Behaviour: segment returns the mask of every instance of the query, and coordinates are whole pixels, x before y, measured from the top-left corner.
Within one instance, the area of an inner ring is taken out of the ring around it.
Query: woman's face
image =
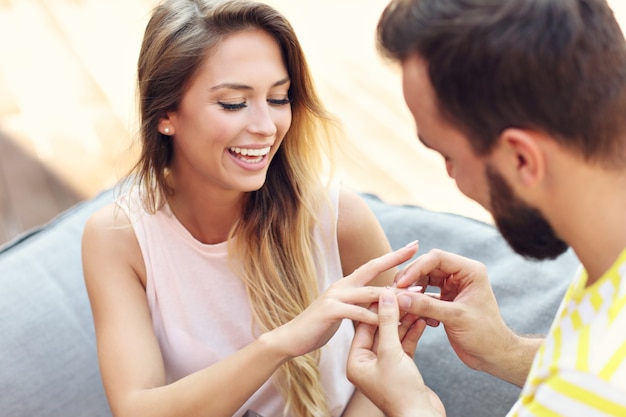
[[[224,190],[246,192],[259,189],[264,183],[269,165],[291,124],[291,107],[288,97],[290,81],[278,44],[269,34],[260,30],[249,30],[231,35],[215,48],[202,65],[184,93],[179,108],[160,120],[158,129],[162,132],[168,127],[174,147],[174,155],[171,167],[175,182],[195,183]]]

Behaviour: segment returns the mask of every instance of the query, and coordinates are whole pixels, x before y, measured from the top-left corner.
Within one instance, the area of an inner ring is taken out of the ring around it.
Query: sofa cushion
[[[48,224],[35,230],[0,248],[0,393],[0,415],[39,417],[89,417],[110,416],[99,374],[91,312],[82,276],[80,241],[84,224],[91,212],[113,200],[113,191],[107,190],[95,198],[73,207]],[[486,264],[505,319],[519,333],[542,333],[546,332],[569,279],[578,263],[571,251],[553,262],[530,262],[514,254],[492,226],[457,215],[434,212],[417,207],[386,204],[374,196],[363,194],[364,198],[378,218],[395,249],[415,239],[420,239],[421,254],[434,246],[474,258]],[[416,360],[428,384],[439,394],[446,405],[449,417],[462,416],[503,416],[520,392],[518,388],[486,375],[467,369],[454,355],[441,328],[429,329],[419,343]]]

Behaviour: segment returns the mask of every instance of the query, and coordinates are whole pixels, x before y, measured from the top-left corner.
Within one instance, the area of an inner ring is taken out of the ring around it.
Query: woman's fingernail
[[[407,295],[399,294],[397,298],[399,307],[402,309],[407,310],[410,308],[412,301],[411,297]]]
[[[394,301],[395,295],[393,291],[387,289],[381,293],[380,302],[383,304],[387,304],[385,305],[392,304]]]
[[[415,240],[411,242],[406,245],[405,248],[415,247],[420,242],[417,240]]]

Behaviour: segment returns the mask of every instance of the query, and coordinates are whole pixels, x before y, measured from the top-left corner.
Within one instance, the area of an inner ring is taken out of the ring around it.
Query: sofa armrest
[[[9,416],[74,417],[98,417],[111,415],[100,380],[91,312],[83,280],[80,251],[81,237],[84,224],[91,213],[112,200],[112,191],[106,191],[95,198],[77,205],[61,214],[46,225],[36,228],[0,247],[0,351],[0,414]]]

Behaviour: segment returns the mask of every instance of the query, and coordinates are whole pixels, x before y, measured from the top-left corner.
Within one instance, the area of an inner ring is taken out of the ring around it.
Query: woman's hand
[[[273,338],[275,344],[279,349],[283,349],[287,358],[299,356],[320,348],[333,336],[343,319],[347,319],[376,325],[378,321],[378,315],[366,307],[377,301],[383,288],[379,287],[366,286],[371,280],[387,270],[395,267],[411,258],[419,248],[416,241],[402,248],[371,260],[358,268],[351,274],[333,284],[296,318],[265,335]]]
[[[348,359],[347,373],[349,380],[389,417],[412,416],[438,416],[445,415],[444,407],[437,395],[425,385],[422,377],[413,360],[415,346],[425,327],[425,321],[417,320],[412,327],[398,331],[404,326],[404,322],[399,320],[399,309],[394,291],[386,289],[381,291],[378,312],[379,321],[378,326],[367,323],[360,323],[357,328]]]

